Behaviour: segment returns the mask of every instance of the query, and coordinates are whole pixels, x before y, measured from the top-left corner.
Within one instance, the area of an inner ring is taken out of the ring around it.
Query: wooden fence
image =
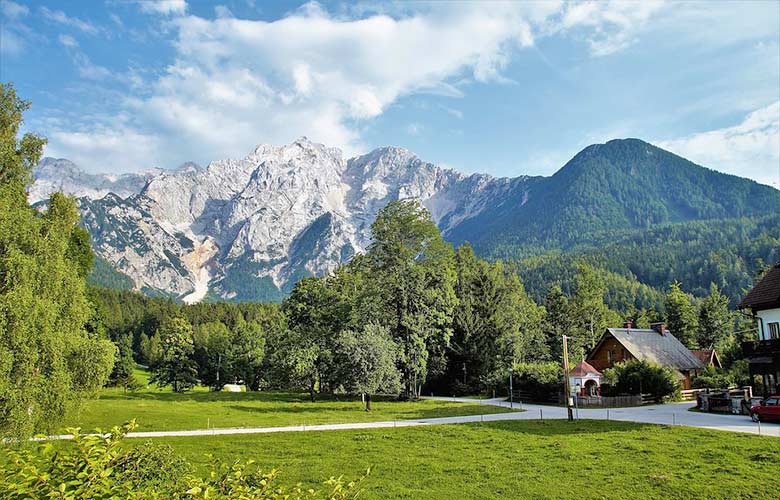
[[[660,402],[650,394],[624,395],[611,397],[593,396],[577,396],[575,402],[577,406],[582,407],[603,407],[601,408],[636,406],[651,404],[655,404]],[[523,401],[528,402],[560,404],[566,404],[562,393],[551,393],[541,397],[529,393],[524,391],[513,391],[513,397],[515,402]]]
[[[709,389],[693,389],[689,390],[685,390],[681,391],[682,400],[687,401],[696,400],[698,394],[702,393],[706,393]]]
[[[595,397],[581,396],[576,398],[576,405],[582,407],[600,407],[604,408],[611,407],[615,407],[638,406],[644,404],[648,404],[652,402],[648,393],[643,395],[628,395],[609,397],[603,397],[593,396]]]

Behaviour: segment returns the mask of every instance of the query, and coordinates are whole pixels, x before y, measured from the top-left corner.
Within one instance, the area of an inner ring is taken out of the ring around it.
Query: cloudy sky
[[[187,1],[78,0],[49,2],[0,0],[0,81],[12,81],[21,95],[34,102],[25,127],[49,137],[46,155],[69,158],[89,171],[134,171],[156,166],[171,168],[190,160],[205,164],[212,159],[244,156],[258,143],[284,144],[303,136],[344,149],[348,156],[390,143],[413,150],[423,159],[469,172],[486,172],[496,175],[551,174],[586,145],[616,138],[639,137],[710,167],[778,186],[780,163],[780,2],[558,2],[454,3],[434,2],[296,3],[253,0]]]

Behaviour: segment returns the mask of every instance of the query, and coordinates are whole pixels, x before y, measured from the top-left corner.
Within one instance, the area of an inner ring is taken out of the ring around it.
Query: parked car
[[[756,405],[753,405],[750,409],[750,415],[753,421],[757,422],[759,421],[763,422],[768,421],[780,421],[780,395],[774,395],[768,397]]]

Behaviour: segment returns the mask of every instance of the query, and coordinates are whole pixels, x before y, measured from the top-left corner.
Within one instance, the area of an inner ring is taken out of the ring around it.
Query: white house
[[[742,346],[743,352],[749,361],[749,372],[752,380],[755,375],[760,375],[763,380],[763,392],[767,395],[780,392],[780,263],[771,268],[744,298],[739,305],[740,309],[749,310],[756,319],[757,324],[758,342],[745,342]]]

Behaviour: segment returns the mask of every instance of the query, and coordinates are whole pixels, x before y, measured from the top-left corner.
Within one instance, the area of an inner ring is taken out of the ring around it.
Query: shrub
[[[558,393],[562,392],[563,384],[563,370],[559,363],[551,362],[537,362],[535,363],[521,363],[513,365],[513,382],[516,389],[526,392],[530,396],[532,400],[542,401],[546,401],[557,398]]]
[[[634,360],[623,363],[619,363],[614,366],[603,371],[602,395],[609,395],[650,393],[657,401],[675,399],[679,396],[680,387],[675,377],[675,373],[672,369],[664,367],[642,360]]]
[[[707,366],[702,370],[700,374],[693,379],[692,384],[692,388],[713,388],[726,389],[734,386],[734,377],[732,373],[709,366]]]
[[[291,487],[279,484],[278,471],[262,472],[252,461],[227,463],[212,459],[210,470],[205,476],[194,475],[186,462],[176,456],[169,447],[156,447],[150,444],[126,450],[122,446],[122,440],[136,425],[132,422],[120,427],[116,427],[107,435],[80,436],[77,429],[70,430],[74,435],[73,441],[64,445],[46,441],[34,450],[25,448],[4,450],[5,457],[0,457],[0,498],[7,500],[54,498],[65,500],[88,499],[118,499],[141,500],[184,499],[236,500],[241,499],[270,500],[288,499],[292,500],[315,499],[345,500],[355,498],[358,492],[358,483],[345,481],[341,478],[332,478],[325,482],[323,491],[305,490],[299,485]]]

